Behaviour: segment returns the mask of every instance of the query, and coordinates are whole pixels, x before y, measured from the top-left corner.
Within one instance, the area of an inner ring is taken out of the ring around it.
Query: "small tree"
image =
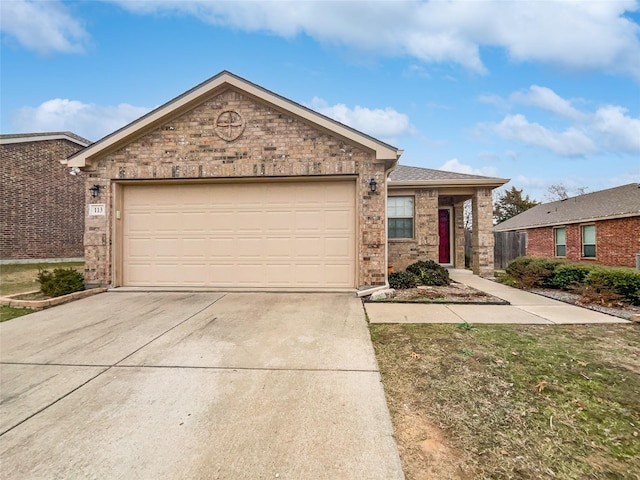
[[[547,192],[545,195],[545,199],[549,201],[554,201],[563,200],[569,198],[569,191],[565,185],[561,183],[551,185],[547,188]],[[573,189],[575,195],[582,195],[586,193],[589,187],[577,187]]]
[[[522,193],[522,189],[518,190],[514,185],[510,190],[506,190],[497,195],[494,205],[494,220],[497,224],[509,219],[529,209],[538,204],[538,203],[527,195],[523,197]]]

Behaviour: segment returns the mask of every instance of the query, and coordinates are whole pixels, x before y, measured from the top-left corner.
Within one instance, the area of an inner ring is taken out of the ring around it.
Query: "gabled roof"
[[[67,140],[82,146],[85,147],[93,143],[89,140],[68,131],[66,132],[51,132],[33,133],[11,134],[4,134],[0,135],[0,144],[12,144],[33,142],[42,141],[59,140],[57,139]]]
[[[509,179],[498,178],[467,174],[410,166],[398,165],[391,173],[389,177],[389,187],[404,186],[477,186],[498,187],[508,182]]]
[[[239,91],[248,96],[301,119],[330,134],[344,138],[376,152],[376,158],[385,161],[389,168],[395,164],[403,151],[281,96],[248,81],[227,71],[224,71],[152,111],[120,129],[103,138],[84,150],[68,158],[66,162],[68,166],[82,167],[94,158],[119,148],[151,130],[161,125],[170,119],[187,112],[206,100],[231,88]]]
[[[640,183],[632,183],[631,184],[572,197],[563,200],[540,204],[495,226],[493,231],[505,231],[585,222],[634,216],[640,216]]]

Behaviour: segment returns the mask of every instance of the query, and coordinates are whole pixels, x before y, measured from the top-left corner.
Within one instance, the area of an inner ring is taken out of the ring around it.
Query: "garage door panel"
[[[193,286],[267,288],[354,288],[355,281],[355,183],[345,181],[286,183],[146,185],[126,186],[124,190],[122,251],[123,284],[129,286]]]
[[[277,258],[281,258],[286,259],[291,257],[292,253],[292,249],[294,245],[294,240],[290,237],[267,237],[264,246],[265,247],[264,251],[265,255],[269,260]]]
[[[339,237],[331,237],[324,239],[324,253],[325,257],[334,261],[337,259],[344,259],[348,258],[346,252],[348,252],[352,247],[353,243],[351,238]]]

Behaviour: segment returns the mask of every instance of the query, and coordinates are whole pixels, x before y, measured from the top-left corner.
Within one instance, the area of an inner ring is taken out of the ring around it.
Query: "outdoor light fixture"
[[[91,192],[91,196],[94,198],[98,197],[100,192],[101,186],[96,184],[95,184],[88,190]]]
[[[371,178],[369,182],[369,184],[370,192],[372,193],[376,192],[377,187],[377,183],[374,178]]]

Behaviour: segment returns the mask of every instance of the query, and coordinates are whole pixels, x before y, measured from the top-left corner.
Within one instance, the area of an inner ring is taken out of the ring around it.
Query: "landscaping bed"
[[[452,281],[449,285],[437,286],[433,286],[421,285],[413,288],[399,289],[394,289],[393,293],[388,297],[372,301],[379,302],[414,303],[437,303],[460,304],[484,304],[503,305],[509,303],[504,300],[466,285]]]

